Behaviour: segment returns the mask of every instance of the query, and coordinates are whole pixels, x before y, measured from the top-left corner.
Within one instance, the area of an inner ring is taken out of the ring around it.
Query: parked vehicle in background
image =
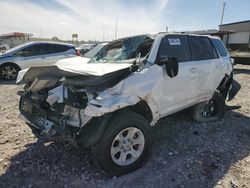
[[[73,45],[64,43],[48,42],[31,42],[20,45],[8,50],[0,55],[0,78],[8,80],[12,80],[16,79],[17,75],[20,70],[25,69],[30,67],[47,66],[53,65],[59,60],[65,58],[72,57],[77,55],[77,51]]]
[[[87,63],[91,60],[90,59],[94,58],[101,49],[105,47],[104,46],[108,44],[109,43],[103,43],[99,44],[92,49],[90,50],[82,56],[80,56],[69,58],[64,59],[60,60],[57,63],[56,61],[56,65],[60,65],[64,64],[66,65],[78,63],[81,64]]]
[[[153,141],[152,128],[160,118],[167,116],[181,110],[191,107],[191,115],[195,121],[200,122],[213,121],[223,118],[225,111],[225,100],[232,100],[241,87],[233,78],[233,69],[228,52],[220,39],[206,36],[162,33],[155,35],[143,35],[125,38],[113,41],[104,46],[88,63],[77,63],[62,64],[51,67],[32,68],[21,71],[18,76],[17,83],[26,83],[23,91],[19,91],[20,99],[19,107],[22,118],[37,136],[46,134],[68,140],[75,145],[85,148],[90,147],[95,159],[104,171],[113,176],[118,176],[132,171],[142,166],[149,156]]]
[[[4,52],[9,49],[9,45],[7,44],[3,44],[5,43],[0,42],[0,52]]]
[[[94,44],[81,44],[80,46],[76,47],[76,48],[80,53],[82,56],[96,46],[98,44],[92,43]]]

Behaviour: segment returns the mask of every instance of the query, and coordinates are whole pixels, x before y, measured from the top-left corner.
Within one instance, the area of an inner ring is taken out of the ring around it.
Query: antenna
[[[223,21],[224,15],[226,4],[226,2],[223,3],[223,8],[222,12],[220,25],[222,25]]]

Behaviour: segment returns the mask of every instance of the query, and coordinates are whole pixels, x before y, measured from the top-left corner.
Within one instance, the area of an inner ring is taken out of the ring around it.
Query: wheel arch
[[[20,70],[21,70],[20,66],[17,64],[13,62],[5,62],[1,64],[0,65],[0,70],[3,66],[8,65],[13,65],[19,69]]]
[[[95,117],[81,129],[81,132],[79,136],[78,142],[80,146],[85,148],[89,147],[94,144],[100,139],[104,132],[107,128],[114,117],[119,115],[121,113],[126,113],[126,111],[131,111],[138,114],[142,116],[150,123],[153,119],[153,115],[151,110],[149,106],[146,101],[141,101],[136,104],[131,106],[129,106],[125,107],[113,112],[108,113],[100,117]]]

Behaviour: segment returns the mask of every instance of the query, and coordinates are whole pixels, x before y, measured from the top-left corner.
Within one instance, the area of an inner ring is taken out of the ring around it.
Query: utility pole
[[[223,8],[222,12],[220,25],[222,25],[223,21],[224,15],[226,4],[226,2],[223,3]]]
[[[103,43],[105,40],[105,29],[103,29]]]
[[[117,39],[117,19],[116,17],[115,28],[115,39]]]

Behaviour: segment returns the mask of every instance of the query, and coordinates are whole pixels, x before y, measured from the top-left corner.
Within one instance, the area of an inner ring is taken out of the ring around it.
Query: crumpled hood
[[[77,74],[85,75],[89,75],[100,76],[113,72],[124,69],[128,68],[133,65],[132,64],[124,63],[94,63],[84,64],[80,64],[76,62],[72,62],[69,64],[60,64],[56,66],[61,70]]]
[[[69,64],[65,63],[61,63],[54,65],[56,66],[37,67],[33,67],[19,71],[17,79],[17,83],[19,83],[22,81],[29,81],[33,80],[37,77],[51,77],[55,78],[70,77],[85,75],[86,76],[101,76],[114,72],[121,70],[126,69],[132,66],[132,64],[127,62],[128,63],[94,63],[86,64],[75,62],[70,62]]]
[[[66,64],[64,65],[69,64],[67,65],[72,64],[78,63],[81,64],[86,64],[90,59],[90,58],[78,56],[75,57],[67,58],[60,60],[55,63],[55,65],[62,65]]]

